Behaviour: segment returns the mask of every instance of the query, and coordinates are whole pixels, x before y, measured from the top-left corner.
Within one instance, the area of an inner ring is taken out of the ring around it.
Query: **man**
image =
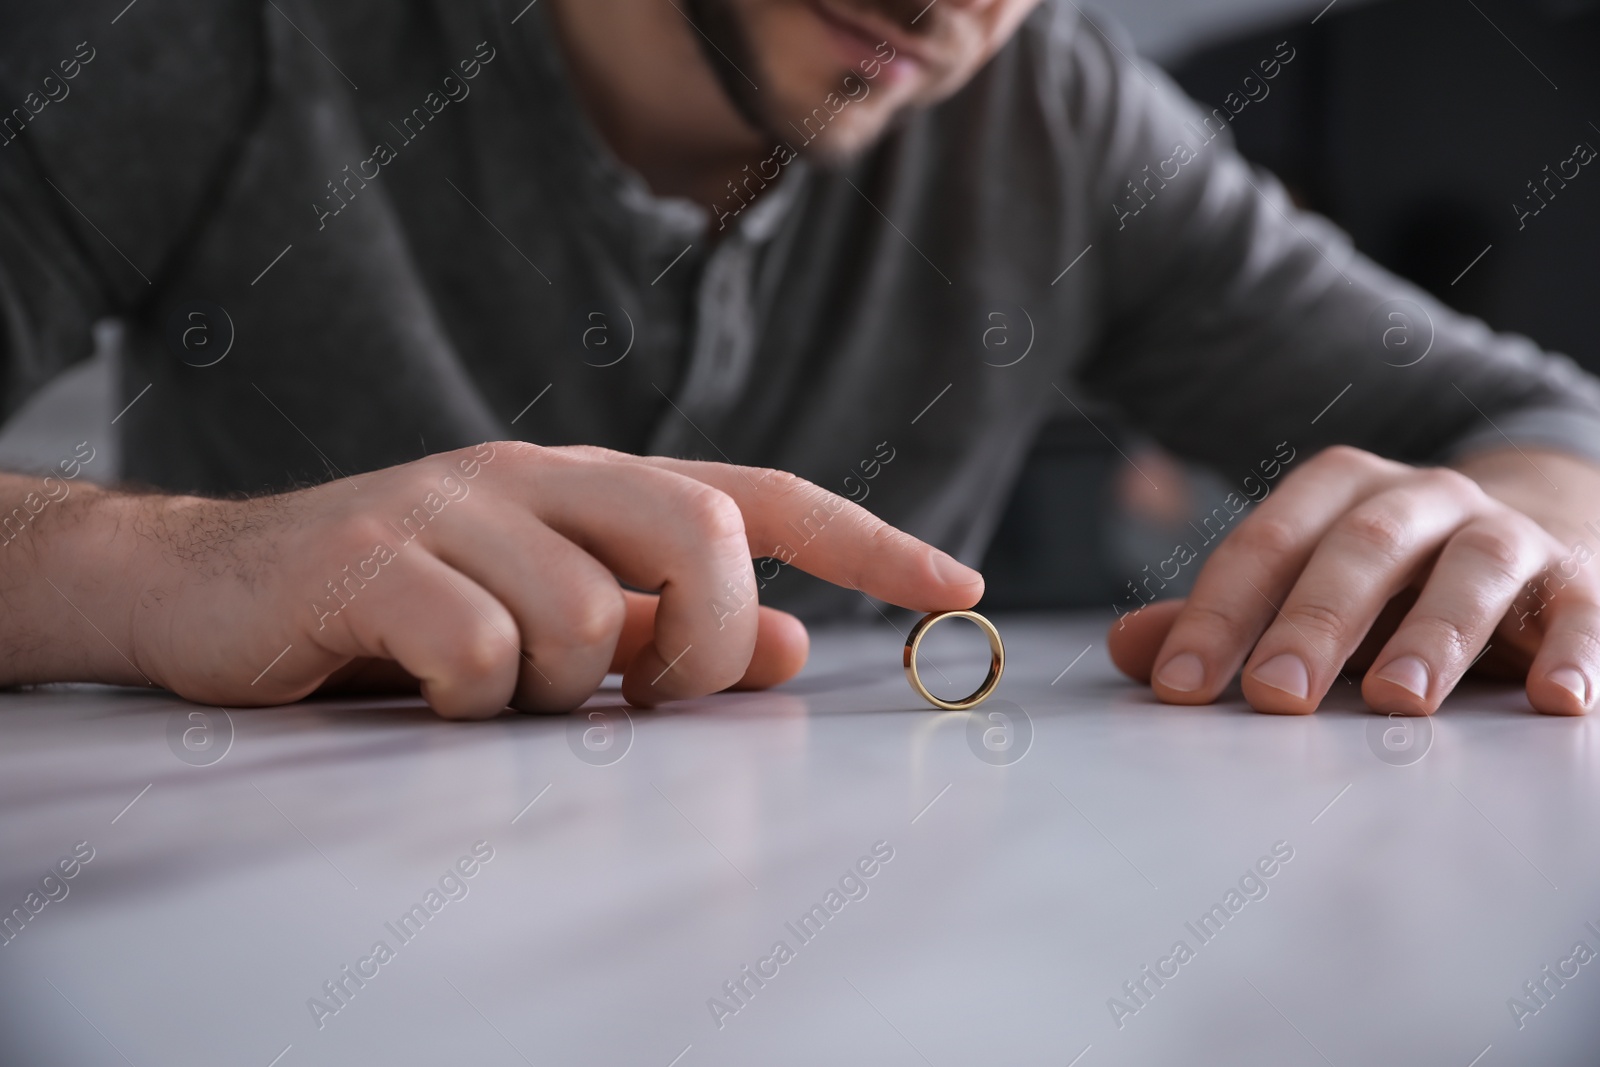
[[[919,611],[972,606],[984,587],[972,569],[1032,435],[1054,407],[1094,393],[1175,450],[1236,476],[1284,476],[1230,531],[1185,602],[1164,601],[1116,620],[1112,657],[1169,703],[1211,702],[1243,668],[1244,696],[1262,712],[1311,712],[1368,637],[1363,696],[1377,710],[1431,713],[1482,651],[1520,673],[1536,710],[1575,715],[1592,707],[1600,655],[1592,522],[1600,501],[1600,389],[1568,362],[1460,317],[1365,260],[1229,150],[1224,110],[1207,116],[1063,0],[502,0],[345,3],[191,0],[7,14],[0,182],[0,288],[7,409],[89,348],[98,319],[124,321],[127,474],[164,492],[103,492],[76,481],[80,455],[45,480],[7,475],[0,682],[81,679],[165,686],[196,701],[257,704],[294,700],[326,686],[415,685],[447,717],[574,708],[614,669],[635,705],[782,681],[805,660],[805,628],[759,595],[817,617],[879,599]],[[1001,360],[982,341],[999,320],[1030,346]],[[1396,329],[1426,348],[1420,359],[1381,344]],[[1269,81],[1294,61],[1287,46],[1258,64]],[[793,588],[794,570],[831,582]],[[1141,574],[1140,603],[1163,584]]]

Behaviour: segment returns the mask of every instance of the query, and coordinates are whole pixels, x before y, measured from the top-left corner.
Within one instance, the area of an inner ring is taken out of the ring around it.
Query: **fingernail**
[[[942,583],[950,585],[970,585],[982,580],[981,574],[942,551],[936,550],[931,555],[931,564],[935,575]]]
[[[1584,675],[1575,668],[1563,667],[1550,672],[1547,676],[1548,680],[1569,691],[1578,699],[1580,705],[1587,707],[1589,703],[1588,684]]]
[[[1426,699],[1430,678],[1430,672],[1426,662],[1414,655],[1405,655],[1391,662],[1375,675],[1377,679],[1393,684],[1411,693],[1420,699]]]
[[[1175,656],[1166,662],[1154,679],[1161,685],[1172,690],[1185,693],[1197,690],[1203,685],[1205,678],[1204,664],[1196,654],[1186,652]]]
[[[1286,693],[1298,699],[1304,699],[1309,693],[1309,673],[1303,661],[1293,654],[1282,653],[1263,663],[1252,672],[1252,678],[1258,682]]]

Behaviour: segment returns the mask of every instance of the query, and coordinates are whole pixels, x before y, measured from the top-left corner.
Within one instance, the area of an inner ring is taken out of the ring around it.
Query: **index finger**
[[[923,612],[970,608],[981,599],[985,587],[982,575],[944,552],[888,524],[854,502],[786,471],[659,457],[638,457],[638,461],[679,473],[710,485],[731,496],[742,512],[753,558],[771,557],[837,585],[855,589],[888,603]]]

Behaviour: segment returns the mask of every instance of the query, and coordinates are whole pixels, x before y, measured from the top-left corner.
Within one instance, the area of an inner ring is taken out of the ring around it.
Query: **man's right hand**
[[[38,523],[35,575],[58,587],[29,595],[31,603],[55,605],[70,636],[88,644],[56,670],[36,656],[6,672],[9,683],[75,679],[158,684],[194,701],[258,706],[295,701],[327,685],[383,676],[413,681],[438,713],[449,718],[488,718],[507,708],[558,712],[580,706],[612,670],[623,672],[623,696],[636,706],[783,681],[804,664],[808,641],[799,619],[757,604],[752,557],[773,556],[829,581],[919,612],[970,607],[982,596],[983,578],[944,553],[882,522],[857,505],[786,472],[631,455],[590,447],[549,448],[505,441],[448,453],[308,489],[244,501],[84,492],[56,522]],[[74,611],[99,633],[102,643],[69,617]]]

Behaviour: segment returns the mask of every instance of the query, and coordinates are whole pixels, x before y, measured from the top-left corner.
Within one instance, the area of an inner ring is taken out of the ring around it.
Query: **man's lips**
[[[821,19],[842,32],[851,35],[870,47],[886,42],[893,48],[897,58],[903,57],[922,62],[926,62],[920,45],[914,42],[913,38],[888,20],[859,11],[842,9],[827,0],[809,0],[809,5]]]

